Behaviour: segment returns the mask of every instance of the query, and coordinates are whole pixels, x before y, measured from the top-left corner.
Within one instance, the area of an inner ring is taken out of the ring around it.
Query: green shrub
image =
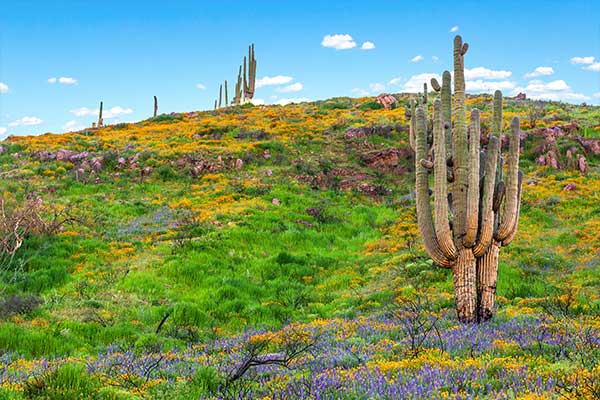
[[[87,374],[83,365],[75,364],[65,364],[54,371],[31,379],[27,382],[24,393],[28,399],[61,400],[100,399],[98,391],[99,383],[98,379]]]
[[[382,109],[383,107],[381,104],[376,101],[368,101],[358,106],[358,109],[363,110],[375,110]]]

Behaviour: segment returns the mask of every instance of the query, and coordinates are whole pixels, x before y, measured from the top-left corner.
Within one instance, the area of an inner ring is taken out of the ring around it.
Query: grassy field
[[[29,235],[13,258],[3,260],[0,287],[0,399],[32,399],[345,398],[594,398],[600,391],[600,155],[586,154],[589,170],[585,175],[567,165],[561,170],[535,165],[542,138],[533,131],[576,122],[576,136],[588,140],[600,138],[600,108],[544,102],[542,115],[532,128],[530,101],[505,100],[505,127],[514,115],[522,116],[522,129],[530,134],[523,142],[522,168],[525,174],[519,231],[514,242],[501,253],[498,289],[498,316],[494,321],[476,326],[460,325],[454,318],[451,274],[433,266],[421,246],[414,208],[413,156],[408,146],[407,124],[402,107],[386,111],[369,98],[340,98],[288,106],[245,106],[208,112],[162,115],[145,121],[65,134],[8,138],[0,155],[0,190],[8,208],[39,197],[42,216],[65,224],[47,233]],[[469,97],[468,106],[481,108],[484,132],[491,116],[489,95]],[[559,150],[584,151],[575,137],[562,137],[557,144]]]

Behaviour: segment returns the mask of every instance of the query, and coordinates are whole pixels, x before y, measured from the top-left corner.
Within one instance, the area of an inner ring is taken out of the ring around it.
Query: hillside
[[[0,342],[0,399],[41,398],[286,398],[507,398],[540,399],[550,397],[592,398],[600,392],[600,244],[600,107],[505,99],[504,127],[514,115],[522,117],[521,164],[525,179],[518,236],[501,254],[498,288],[498,316],[488,324],[460,325],[453,317],[452,279],[448,270],[434,268],[422,247],[414,208],[414,155],[408,144],[408,127],[404,111],[410,95],[401,94],[399,107],[387,111],[371,98],[339,98],[287,106],[241,106],[213,111],[163,115],[144,121],[70,133],[10,138],[0,144],[1,189],[6,210],[35,206],[41,221],[13,257],[2,259]],[[491,96],[469,96],[468,107],[482,110],[483,143],[489,129]]]

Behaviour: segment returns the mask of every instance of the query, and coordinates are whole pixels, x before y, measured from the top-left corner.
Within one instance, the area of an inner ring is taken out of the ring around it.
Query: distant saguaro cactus
[[[156,117],[157,116],[158,108],[158,103],[157,96],[154,96],[154,108],[153,117]]]
[[[222,95],[223,87],[224,86],[220,85],[219,93],[218,104],[218,108],[221,108],[222,104]]]
[[[228,107],[229,103],[228,96],[228,89],[227,80],[224,81],[225,97],[225,107]]]
[[[472,322],[486,320],[493,317],[500,247],[509,244],[516,234],[519,216],[522,182],[522,173],[518,170],[520,121],[516,116],[511,120],[506,176],[502,174],[503,158],[501,154],[502,112],[502,94],[497,90],[494,96],[492,130],[486,152],[480,148],[480,112],[476,109],[472,110],[469,126],[467,128],[464,68],[464,56],[469,48],[459,35],[454,38],[454,107],[452,113],[451,107],[450,72],[444,71],[442,85],[432,79],[432,87],[442,94],[434,100],[432,134],[428,136],[427,103],[416,106],[413,101],[407,113],[411,118],[410,125],[411,143],[415,143],[416,201],[418,223],[426,251],[438,266],[452,269],[458,319],[463,322]],[[434,177],[434,219],[430,203],[429,176],[433,172]],[[454,127],[450,125],[454,113]]]
[[[100,104],[99,113],[98,122],[97,126],[100,127],[104,126],[103,125],[103,103],[101,100]]]
[[[233,105],[238,105],[241,103],[242,97],[242,66],[240,66],[236,82],[235,89],[235,94],[233,99],[232,102]]]
[[[248,69],[246,72],[246,57],[244,57],[244,76],[243,80],[244,88],[244,99],[248,101],[252,99],[254,95],[255,89],[256,67],[256,62],[254,48],[254,44],[250,44],[248,51]]]

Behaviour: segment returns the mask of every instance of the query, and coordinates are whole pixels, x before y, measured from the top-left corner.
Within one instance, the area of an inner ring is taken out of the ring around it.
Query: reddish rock
[[[378,103],[382,105],[385,109],[390,110],[392,109],[394,105],[398,102],[396,98],[393,95],[384,93],[379,95],[374,99],[378,102]]]

